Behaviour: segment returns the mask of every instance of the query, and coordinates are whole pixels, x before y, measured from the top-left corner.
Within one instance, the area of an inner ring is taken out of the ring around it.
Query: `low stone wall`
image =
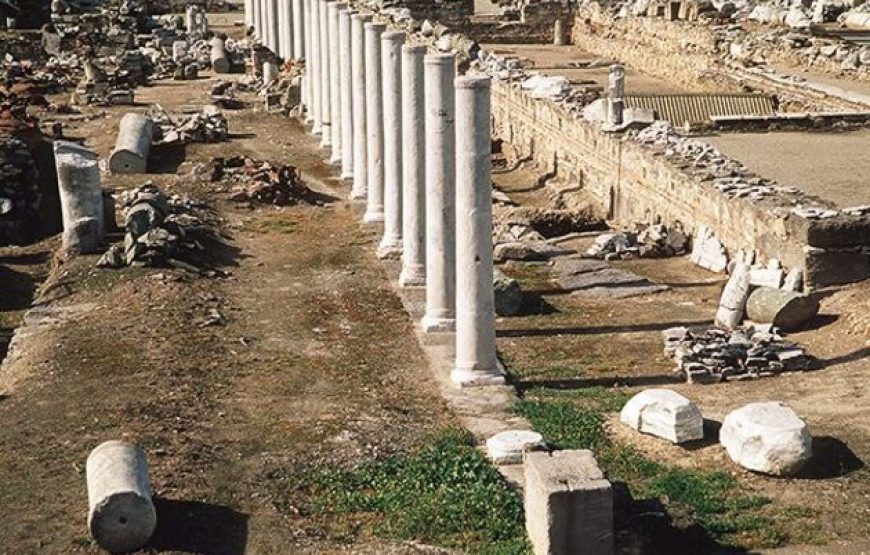
[[[517,86],[506,82],[495,82],[493,86],[494,135],[514,146],[518,157],[529,157],[552,176],[551,187],[563,194],[569,204],[579,199],[591,199],[615,223],[656,222],[680,226],[693,234],[702,226],[708,226],[733,256],[741,249],[755,253],[762,260],[779,259],[786,268],[801,268],[810,287],[817,287],[860,280],[870,276],[870,257],[861,247],[870,244],[870,218],[835,217],[828,220],[807,220],[789,212],[786,199],[757,201],[741,198],[728,198],[706,181],[694,177],[688,164],[666,155],[664,151],[643,145],[619,135],[606,133],[552,102],[533,99]]]

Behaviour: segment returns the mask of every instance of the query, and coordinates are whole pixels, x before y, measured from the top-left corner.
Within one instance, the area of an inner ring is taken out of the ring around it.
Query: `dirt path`
[[[102,440],[122,438],[139,443],[148,452],[161,521],[152,547],[161,552],[189,552],[214,554],[320,552],[339,550],[353,533],[335,531],[293,505],[289,492],[302,472],[323,463],[351,463],[406,446],[434,427],[451,423],[415,340],[410,322],[373,255],[375,236],[360,226],[347,203],[339,200],[326,207],[263,208],[252,210],[225,202],[186,173],[215,154],[254,153],[261,158],[298,163],[304,175],[333,187],[311,139],[287,119],[248,112],[230,115],[235,140],[226,144],[188,146],[185,163],[149,177],[168,189],[212,201],[222,219],[225,245],[211,255],[231,276],[221,279],[195,278],[178,271],[134,269],[119,271],[93,269],[94,256],[69,261],[51,273],[45,296],[56,300],[43,325],[30,327],[24,345],[0,377],[0,388],[9,394],[0,405],[0,553],[97,553],[85,527],[87,503],[83,465],[88,452]],[[140,98],[159,99],[166,107],[202,100],[208,81],[146,89]],[[122,110],[111,110],[108,118],[82,123],[70,133],[95,139],[88,143],[105,155]],[[353,548],[375,552],[412,550],[362,539]],[[201,326],[212,308],[227,316],[226,326]],[[142,177],[106,180],[108,186],[126,187],[146,181]]]

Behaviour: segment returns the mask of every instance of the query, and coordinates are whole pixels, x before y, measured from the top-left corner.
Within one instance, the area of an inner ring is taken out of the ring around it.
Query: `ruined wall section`
[[[690,164],[669,156],[659,148],[642,145],[620,135],[606,133],[550,101],[533,99],[516,85],[496,80],[493,84],[493,131],[497,137],[513,145],[519,157],[527,157],[553,176],[549,184],[555,192],[561,192],[567,204],[584,203],[590,198],[612,221],[627,225],[637,222],[661,222],[670,226],[679,225],[692,234],[702,226],[708,226],[734,257],[739,250],[754,252],[764,261],[775,258],[788,268],[800,268],[811,287],[856,281],[870,276],[870,260],[862,248],[870,239],[870,218],[814,222],[795,216],[777,201],[754,202],[744,198],[728,198],[706,181],[694,175]]]

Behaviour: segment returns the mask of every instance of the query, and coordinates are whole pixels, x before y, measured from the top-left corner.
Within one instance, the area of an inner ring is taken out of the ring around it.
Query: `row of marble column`
[[[504,378],[496,356],[492,248],[490,105],[490,79],[478,76],[457,76],[454,54],[427,54],[426,46],[407,44],[405,32],[388,30],[387,26],[337,0],[300,0],[301,7],[290,11],[293,25],[293,39],[301,39],[306,64],[302,82],[304,116],[323,148],[330,151],[329,161],[341,167],[341,177],[352,181],[351,198],[365,201],[364,223],[383,223],[383,232],[377,251],[380,258],[401,258],[400,286],[426,288],[426,309],[421,324],[426,333],[456,331],[456,357],[451,379],[460,386],[504,383]],[[279,54],[286,31],[281,23],[273,31],[271,14],[284,14],[274,0],[248,0],[251,10],[246,17],[262,41],[271,48],[269,34],[275,34]]]

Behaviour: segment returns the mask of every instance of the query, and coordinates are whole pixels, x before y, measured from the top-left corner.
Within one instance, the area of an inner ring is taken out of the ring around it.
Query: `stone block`
[[[760,402],[747,405],[728,414],[724,420],[720,432],[720,441],[733,461],[745,468],[757,472],[779,476],[792,475],[799,471],[812,456],[812,438],[805,424],[792,409],[779,402]]]
[[[587,450],[527,453],[524,462],[526,527],[535,555],[557,555],[579,553],[587,555],[605,555],[613,553],[613,523],[612,490],[610,482],[606,480],[591,451]]]
[[[621,421],[637,431],[659,437],[674,443],[680,443],[703,439],[703,418],[699,409],[694,403],[685,397],[673,391],[665,389],[648,389],[632,397],[621,411],[620,416]]]

